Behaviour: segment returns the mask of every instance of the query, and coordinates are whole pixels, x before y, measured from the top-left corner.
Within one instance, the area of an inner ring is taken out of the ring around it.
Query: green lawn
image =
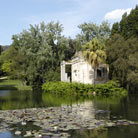
[[[6,90],[7,89],[20,90],[31,90],[33,89],[29,86],[23,85],[23,83],[19,80],[11,80],[4,78],[0,78],[0,89]]]

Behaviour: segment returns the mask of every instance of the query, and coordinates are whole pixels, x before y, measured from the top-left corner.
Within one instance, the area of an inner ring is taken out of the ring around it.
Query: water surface
[[[33,91],[25,91],[9,90],[3,91],[5,90],[0,90],[0,110],[25,109],[23,108],[37,108],[61,106],[65,106],[70,107],[71,110],[84,119],[86,119],[90,116],[92,116],[97,119],[102,120],[100,119],[109,120],[107,119],[114,120],[120,120],[125,119],[133,121],[138,121],[138,95],[129,95],[126,97],[103,97],[81,96],[59,96],[50,94],[42,93],[39,91],[31,92]],[[80,130],[73,130],[69,132],[71,136],[69,137],[74,138],[106,138],[138,138],[138,126],[136,125],[132,125],[130,126],[119,126],[115,127],[107,128],[103,131],[99,133],[95,131],[91,130],[84,129]],[[20,138],[23,136],[16,136],[15,137],[14,132],[10,131],[8,132],[0,133],[0,138]],[[74,106],[77,106],[76,111],[72,110]]]

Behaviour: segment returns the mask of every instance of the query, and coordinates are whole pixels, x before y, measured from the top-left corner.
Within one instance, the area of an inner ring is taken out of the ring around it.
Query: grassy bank
[[[98,84],[94,86],[95,85],[90,84],[74,83],[58,82],[54,82],[44,83],[42,86],[42,90],[45,92],[56,94],[62,94],[77,95],[75,94],[80,95],[87,95],[91,94],[96,95],[126,95],[127,93],[128,92],[124,89],[120,87],[118,83],[113,81],[109,81],[109,82],[102,84]]]
[[[6,78],[1,78],[0,81],[0,89],[7,90],[7,89],[18,90],[31,90],[33,89],[29,86],[23,85],[23,83],[19,80],[10,80]]]

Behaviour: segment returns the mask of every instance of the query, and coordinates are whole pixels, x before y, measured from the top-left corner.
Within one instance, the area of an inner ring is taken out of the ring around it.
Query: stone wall
[[[89,62],[87,62],[82,59],[81,59],[75,58],[77,59],[73,59],[72,62],[72,82],[86,83],[84,84],[90,83],[90,84],[94,83],[94,71],[88,63]]]
[[[71,62],[67,62],[63,61],[61,64],[61,81],[68,82],[70,82],[70,77],[72,82],[77,82],[87,84],[93,84],[104,83],[108,81],[109,66],[106,64],[101,64],[94,72],[94,70],[88,62],[84,60],[84,59],[81,52],[79,53],[77,54],[79,55],[75,55],[72,59]],[[71,76],[69,76],[66,72],[66,65],[71,65]],[[97,70],[102,70],[104,68],[105,68],[107,72],[104,75],[103,71],[101,71],[101,77],[98,76]]]

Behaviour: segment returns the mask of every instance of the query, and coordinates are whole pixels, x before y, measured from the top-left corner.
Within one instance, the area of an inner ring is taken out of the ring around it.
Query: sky
[[[56,22],[58,21],[63,25],[64,29],[63,34],[67,37],[75,38],[75,37],[79,32],[80,31],[77,26],[85,22],[90,22],[98,24],[100,24],[105,20],[112,24],[115,22],[120,20],[124,12],[130,13],[131,9],[135,8],[136,4],[138,4],[138,0],[0,0],[0,45],[10,45],[12,42],[12,35],[21,33],[24,29],[29,29],[30,24],[35,25],[33,24],[38,24],[43,21],[47,24],[51,21],[55,21]]]

